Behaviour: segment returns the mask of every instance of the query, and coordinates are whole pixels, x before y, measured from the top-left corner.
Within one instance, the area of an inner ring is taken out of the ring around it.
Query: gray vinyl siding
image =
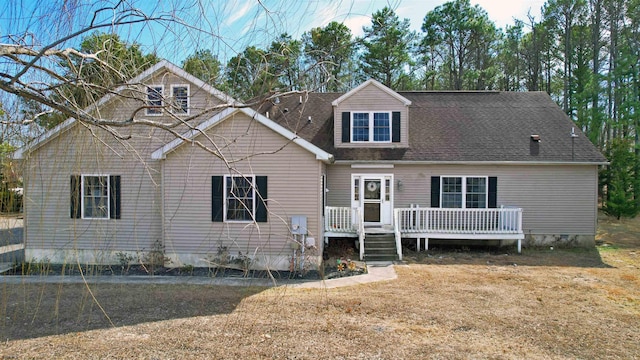
[[[97,251],[96,259],[101,257],[97,252],[118,250],[127,251],[149,249],[155,240],[160,240],[160,232],[161,228],[158,184],[160,179],[157,164],[137,157],[141,154],[147,153],[155,146],[147,144],[138,143],[134,152],[130,147],[135,140],[131,140],[124,145],[120,144],[110,135],[99,129],[93,129],[93,134],[83,127],[75,126],[38,150],[29,157],[24,169],[25,187],[26,248],[66,250],[72,249]],[[90,219],[70,219],[70,176],[83,175],[121,175],[121,219],[116,220]]]
[[[163,130],[144,125],[117,127],[111,129],[124,139],[117,139],[109,132],[97,127],[87,127],[77,123],[55,135],[26,155],[23,164],[23,174],[25,185],[25,239],[27,248],[61,250],[95,250],[95,258],[100,260],[103,252],[106,258],[109,252],[120,251],[149,251],[154,245],[154,241],[162,241],[162,209],[160,163],[150,159],[151,153],[176,136]],[[121,219],[70,219],[70,176],[84,174],[121,175]],[[168,116],[146,117],[140,107],[143,103],[144,92],[127,94],[140,99],[115,98],[102,105],[96,114],[104,119],[123,121],[132,117],[167,123],[173,120]],[[190,84],[191,109],[199,109],[216,105],[222,101]],[[147,84],[163,84],[168,91],[171,83],[188,84],[186,80],[167,73],[161,73],[155,79],[147,80]]]
[[[321,206],[320,177],[324,167],[311,153],[241,113],[237,113],[206,131],[207,135],[215,139],[230,167],[217,157],[195,146],[185,143],[169,154],[164,162],[164,202],[166,249],[167,253],[200,254],[202,258],[214,257],[219,247],[227,247],[234,256],[240,253],[260,257],[264,255],[291,255],[289,227],[289,220],[292,215],[307,215],[309,235],[316,238],[316,245],[320,236]],[[230,174],[267,176],[268,188],[268,222],[262,223],[212,222],[211,177]],[[204,141],[204,137],[200,136],[195,140]]]
[[[334,165],[328,167],[329,185],[328,200],[329,206],[350,206],[350,178],[352,173],[394,174],[394,207],[408,207],[412,204],[417,204],[423,207],[430,207],[430,176],[456,175],[463,176],[496,176],[498,181],[497,192],[497,205],[514,206],[523,208],[523,227],[526,234],[559,234],[595,235],[597,213],[597,165],[533,165],[529,166],[517,165],[484,166],[478,165],[396,165],[391,169],[353,169],[348,165]],[[402,190],[398,190],[397,181],[402,181]]]
[[[409,125],[408,112],[408,107],[404,105],[401,101],[385,92],[374,85],[370,84],[341,102],[334,109],[334,139],[336,147],[382,147],[387,148],[408,147],[408,129]],[[354,111],[371,111],[390,112],[397,111],[401,113],[401,130],[399,143],[342,143],[342,128],[341,124],[342,118],[342,112],[351,112]]]

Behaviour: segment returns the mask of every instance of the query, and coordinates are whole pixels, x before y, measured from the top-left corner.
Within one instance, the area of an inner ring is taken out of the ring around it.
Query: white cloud
[[[363,30],[363,26],[371,26],[371,16],[359,15],[350,17],[343,22],[351,31],[354,36],[363,36],[364,34]]]
[[[540,9],[545,2],[545,0],[503,0],[499,1],[493,0],[471,0],[472,5],[478,4],[481,7],[486,10],[490,19],[495,22],[498,27],[505,28],[506,25],[514,25],[514,19],[526,20],[528,11],[537,19],[540,20]]]
[[[232,6],[231,9],[230,14],[228,14],[228,18],[224,21],[224,26],[231,26],[237,21],[245,17],[254,7],[259,4],[256,2],[250,2],[248,1],[243,3],[245,4],[237,10],[235,6]]]

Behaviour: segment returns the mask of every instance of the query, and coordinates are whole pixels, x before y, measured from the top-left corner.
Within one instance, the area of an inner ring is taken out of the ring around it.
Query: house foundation
[[[595,246],[595,235],[565,234],[526,234],[523,244],[526,247],[547,247],[551,246],[562,247],[580,247],[587,248]]]

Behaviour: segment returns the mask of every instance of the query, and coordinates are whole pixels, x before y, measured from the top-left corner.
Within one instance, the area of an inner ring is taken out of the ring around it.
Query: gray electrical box
[[[307,217],[303,215],[295,215],[291,216],[291,233],[297,235],[306,235],[307,233]]]

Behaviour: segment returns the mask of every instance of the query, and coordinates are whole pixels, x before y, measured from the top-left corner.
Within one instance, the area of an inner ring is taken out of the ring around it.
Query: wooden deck
[[[417,242],[417,249],[421,250],[421,242],[424,241],[424,249],[427,250],[429,239],[491,240],[516,240],[518,253],[521,253],[521,242],[524,238],[522,227],[522,208],[506,207],[491,209],[460,209],[411,207],[413,208],[394,208],[394,221],[391,229],[385,229],[393,232],[396,240],[398,258],[402,260],[402,253],[401,238],[414,238]],[[353,237],[359,239],[361,261],[364,256],[365,240],[367,231],[374,232],[383,229],[379,228],[365,228],[359,208],[335,207],[326,207],[325,212],[325,229],[324,236],[326,241],[331,237]]]

